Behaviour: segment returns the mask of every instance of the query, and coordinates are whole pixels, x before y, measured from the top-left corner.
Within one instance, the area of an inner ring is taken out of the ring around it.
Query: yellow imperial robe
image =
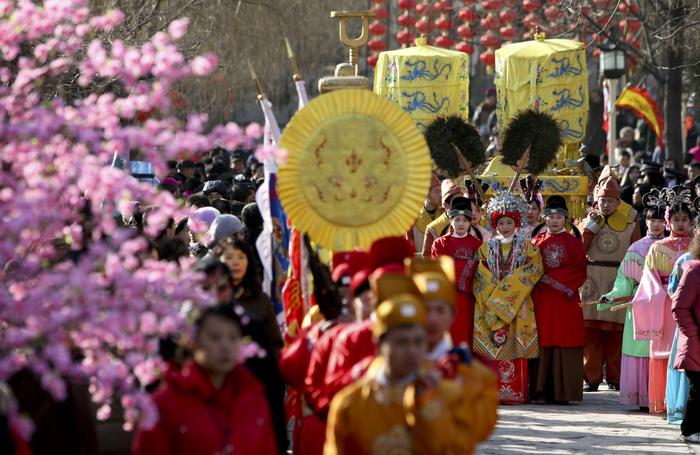
[[[459,381],[439,379],[436,387],[416,397],[415,377],[408,378],[401,384],[389,384],[384,373],[384,360],[380,357],[375,359],[364,377],[341,391],[333,400],[329,412],[324,455],[352,455],[467,454],[472,453],[476,444],[490,432],[477,412],[485,412],[488,417],[495,410],[471,405],[477,394],[482,394],[477,383],[472,383],[473,387],[467,387]],[[434,370],[432,363],[427,362],[421,367],[439,377],[440,373]],[[486,418],[486,425],[493,425],[492,419]],[[491,402],[483,399],[479,403]]]
[[[542,258],[538,249],[522,236],[516,235],[512,242],[505,242],[497,237],[491,239],[480,247],[478,254],[479,264],[475,275],[473,287],[475,299],[474,336],[474,350],[485,358],[498,361],[522,358],[537,358],[539,354],[537,330],[534,307],[530,294],[533,288],[543,274]]]

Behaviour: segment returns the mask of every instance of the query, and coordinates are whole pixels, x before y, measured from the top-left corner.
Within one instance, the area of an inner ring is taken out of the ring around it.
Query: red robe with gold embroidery
[[[457,292],[456,313],[454,322],[450,331],[454,345],[466,342],[471,348],[473,339],[474,313],[474,296],[472,290],[472,280],[477,265],[476,254],[482,242],[471,234],[461,239],[450,234],[438,238],[433,244],[430,257],[435,258],[439,256],[451,256],[454,260]]]
[[[578,290],[586,280],[586,255],[581,241],[566,231],[553,235],[547,230],[533,238],[532,243],[541,250],[544,274],[531,293],[534,304],[540,347],[582,347],[586,345],[583,317]]]

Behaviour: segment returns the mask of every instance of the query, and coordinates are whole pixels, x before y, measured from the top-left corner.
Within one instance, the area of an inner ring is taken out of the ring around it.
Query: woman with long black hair
[[[254,254],[250,246],[243,240],[229,238],[220,243],[215,250],[215,254],[229,267],[234,286],[234,297],[250,316],[262,323],[274,356],[279,358],[279,351],[284,345],[279,326],[277,322],[272,302],[268,296],[262,291],[262,286],[256,268],[256,262]]]

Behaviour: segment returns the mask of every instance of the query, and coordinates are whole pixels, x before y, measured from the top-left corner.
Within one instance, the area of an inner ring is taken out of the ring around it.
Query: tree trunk
[[[666,158],[674,160],[678,166],[683,164],[685,152],[682,139],[683,132],[683,118],[681,120],[683,83],[683,70],[682,66],[684,61],[683,44],[683,33],[682,31],[673,39],[669,39],[666,45],[666,66],[668,67],[665,88],[664,118],[665,126],[665,144]],[[670,29],[673,30],[682,23],[684,17],[683,0],[672,0],[671,19]]]

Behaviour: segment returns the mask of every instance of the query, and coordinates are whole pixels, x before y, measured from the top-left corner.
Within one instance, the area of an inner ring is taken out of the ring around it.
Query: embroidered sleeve
[[[548,275],[544,275],[541,277],[541,281],[546,284],[559,291],[564,293],[567,297],[571,297],[574,295],[574,291],[558,281]]]

